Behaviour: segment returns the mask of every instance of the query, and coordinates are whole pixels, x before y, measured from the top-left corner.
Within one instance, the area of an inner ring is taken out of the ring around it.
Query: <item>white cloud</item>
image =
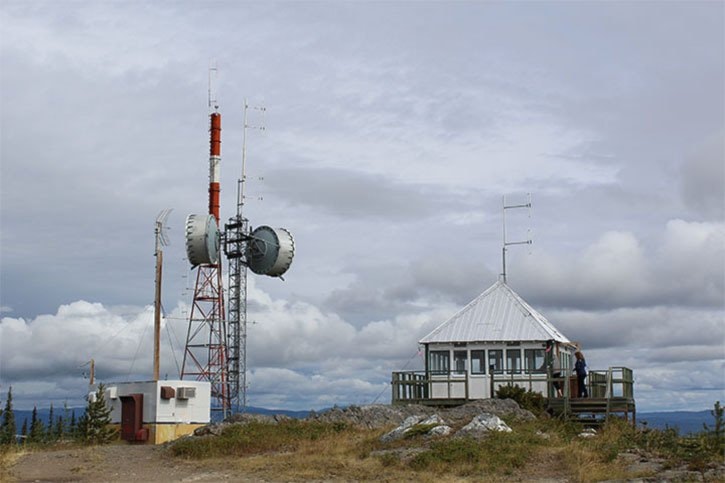
[[[517,279],[516,284],[526,292],[533,294],[538,303],[553,307],[574,306],[585,308],[607,308],[627,306],[674,305],[721,307],[725,306],[725,224],[718,222],[691,222],[671,219],[657,236],[654,246],[644,247],[633,232],[607,232],[579,253],[553,255],[535,250],[535,256],[517,259],[513,265],[527,276]]]

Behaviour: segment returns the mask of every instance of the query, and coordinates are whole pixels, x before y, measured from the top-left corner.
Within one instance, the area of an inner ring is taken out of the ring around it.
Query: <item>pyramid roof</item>
[[[553,340],[565,343],[571,342],[542,315],[534,309],[504,282],[498,281],[457,313],[420,340],[420,344],[435,343],[505,341],[542,341]]]

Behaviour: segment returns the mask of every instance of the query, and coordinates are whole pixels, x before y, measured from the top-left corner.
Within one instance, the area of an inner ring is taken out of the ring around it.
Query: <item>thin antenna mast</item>
[[[208,101],[209,113],[217,112],[219,107],[217,99],[216,90],[216,82],[218,71],[216,64],[216,62],[212,61],[209,68],[208,75]]]
[[[530,235],[527,240],[519,241],[507,241],[506,222],[506,210],[513,209],[528,208],[529,212],[529,219],[531,216],[531,194],[528,192],[528,202],[524,204],[506,205],[506,196],[503,194],[502,201],[502,222],[503,226],[502,231],[503,236],[502,251],[502,282],[507,283],[506,255],[508,250],[506,247],[516,245],[533,244]]]
[[[267,111],[265,107],[250,107],[245,98],[244,103],[243,126],[242,163],[241,175],[237,183],[237,207],[236,216],[231,218],[225,226],[225,252],[229,262],[228,285],[229,289],[228,330],[229,344],[228,369],[230,385],[230,395],[233,407],[243,412],[247,405],[246,359],[247,321],[247,268],[246,249],[250,234],[249,221],[244,215],[244,208],[246,196],[247,129],[266,130],[263,125],[255,126],[248,123],[248,109],[258,110],[262,115]]]

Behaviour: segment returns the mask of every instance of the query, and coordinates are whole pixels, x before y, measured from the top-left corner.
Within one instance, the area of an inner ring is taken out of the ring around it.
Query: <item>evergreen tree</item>
[[[715,421],[714,427],[710,427],[704,423],[703,425],[706,437],[709,439],[709,445],[713,450],[719,454],[723,454],[725,451],[725,409],[720,403],[720,401],[715,401],[714,408],[710,413],[714,417]]]
[[[71,417],[70,422],[68,426],[67,432],[71,439],[77,439],[78,436],[77,423],[74,409],[71,414]]]
[[[24,420],[21,431],[21,435],[26,436],[27,436],[28,432],[28,424],[27,418],[24,418]]]
[[[103,444],[108,443],[114,439],[116,435],[116,429],[110,426],[111,422],[111,408],[106,404],[105,395],[105,385],[99,384],[94,398],[89,398],[85,416],[84,417],[84,432],[86,442],[93,444]]]
[[[54,437],[54,441],[60,441],[64,439],[65,428],[64,427],[64,420],[63,416],[58,416],[55,427]]]
[[[47,443],[53,441],[54,433],[53,434],[54,424],[54,410],[52,402],[50,405],[48,421],[47,426],[47,430],[44,438]]]
[[[37,408],[35,405],[31,416],[31,420],[30,431],[28,437],[28,441],[32,443],[39,443],[43,442],[45,435],[45,431],[43,423],[37,416]]]
[[[16,443],[16,431],[17,431],[12,403],[12,387],[9,387],[8,393],[5,407],[2,414],[2,425],[0,429],[0,444],[8,445]]]
[[[86,441],[87,425],[87,414],[84,412],[78,419],[76,429],[76,440],[81,441]]]

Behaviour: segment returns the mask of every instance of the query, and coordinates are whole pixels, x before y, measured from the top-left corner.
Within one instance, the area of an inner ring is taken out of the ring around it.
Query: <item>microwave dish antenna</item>
[[[254,273],[274,277],[282,277],[289,268],[292,262],[295,247],[294,240],[290,232],[283,228],[274,228],[267,226],[260,226],[253,230],[246,248],[246,260],[249,267]]]
[[[199,265],[217,264],[219,260],[221,237],[219,229],[217,225],[216,219],[212,214],[205,215],[189,214],[186,220],[186,241],[187,257],[193,268]]]

